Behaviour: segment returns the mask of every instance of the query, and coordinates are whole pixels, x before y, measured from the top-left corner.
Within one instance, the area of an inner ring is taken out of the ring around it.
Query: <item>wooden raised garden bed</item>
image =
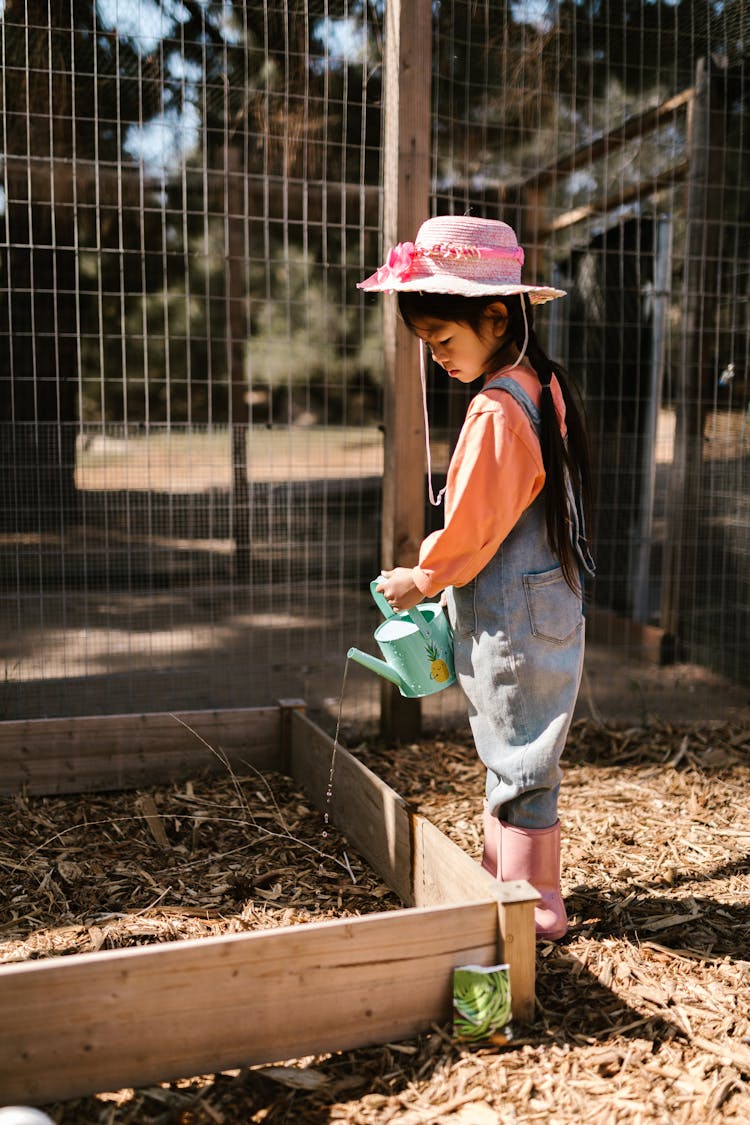
[[[233,767],[286,772],[405,904],[405,909],[333,921],[13,964],[0,968],[0,1103],[40,1104],[100,1092],[411,1037],[451,1018],[452,968],[467,963],[509,962],[514,1020],[527,1021],[533,1012],[535,960],[533,906],[538,894],[525,882],[500,884],[343,747],[336,746],[332,796],[327,800],[334,742],[305,715],[302,703],[288,700],[273,708],[24,721],[0,723],[0,793],[42,795],[136,788]]]

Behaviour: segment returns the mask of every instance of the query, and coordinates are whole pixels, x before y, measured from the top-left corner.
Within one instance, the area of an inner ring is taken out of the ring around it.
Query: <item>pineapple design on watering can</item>
[[[386,619],[375,630],[374,637],[385,659],[377,658],[356,648],[349,648],[348,657],[395,684],[403,696],[412,698],[426,696],[440,691],[456,682],[453,660],[453,641],[451,629],[442,607],[439,603],[423,603],[407,611],[395,613],[382,595],[376,589],[381,579],[375,579],[370,585],[371,594]]]

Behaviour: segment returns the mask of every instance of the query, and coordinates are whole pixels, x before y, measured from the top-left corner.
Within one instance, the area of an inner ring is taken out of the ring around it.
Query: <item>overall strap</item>
[[[578,557],[582,586],[584,575],[593,576],[595,572],[595,566],[588,547],[580,491],[574,488],[567,471],[565,482],[568,505],[571,540]],[[523,387],[510,376],[499,375],[492,378],[482,390],[497,389],[507,391],[523,409],[537,435],[540,435],[541,416],[539,410]]]
[[[539,410],[525,389],[512,377],[504,375],[499,375],[492,378],[481,390],[485,391],[491,389],[500,389],[510,394],[527,415],[532,427],[539,437],[541,418]]]

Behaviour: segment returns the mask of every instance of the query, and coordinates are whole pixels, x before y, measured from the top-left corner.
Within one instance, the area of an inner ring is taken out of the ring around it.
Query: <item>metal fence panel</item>
[[[0,611],[3,663],[1,718],[263,703],[297,694],[320,706],[339,692],[345,651],[367,639],[377,618],[366,588],[379,565],[382,434],[381,308],[354,288],[382,254],[384,0],[279,0],[175,6],[164,0],[78,0],[71,4],[7,0],[0,8]],[[612,646],[622,643],[621,622],[659,634],[662,659],[694,660],[745,683],[750,669],[750,397],[748,393],[750,221],[746,4],[701,5],[662,0],[638,6],[582,5],[570,0],[442,0],[433,6],[432,209],[503,217],[519,230],[529,276],[557,280],[571,295],[539,316],[550,351],[569,364],[587,400],[597,467],[599,575],[593,590],[592,631]],[[467,400],[430,374],[435,466],[443,469]],[[362,674],[358,684],[374,708],[379,688]]]

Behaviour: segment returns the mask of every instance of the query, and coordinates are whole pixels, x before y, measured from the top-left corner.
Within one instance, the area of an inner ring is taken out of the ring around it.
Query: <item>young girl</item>
[[[444,527],[428,536],[421,545],[418,565],[385,571],[378,587],[395,610],[404,610],[444,590],[453,633],[456,674],[467,699],[476,750],[487,769],[483,866],[501,881],[527,879],[542,895],[535,911],[537,936],[556,941],[567,932],[567,919],[560,889],[560,826],[557,810],[561,757],[579,689],[584,648],[583,577],[594,572],[584,535],[589,510],[590,472],[584,428],[561,368],[548,359],[534,335],[532,305],[565,295],[552,287],[520,284],[523,253],[511,228],[499,221],[449,215],[423,223],[414,244],[401,244],[390,251],[385,265],[358,287],[368,291],[397,291],[402,318],[453,380],[469,384],[482,375],[484,384],[470,404],[447,474]]]

